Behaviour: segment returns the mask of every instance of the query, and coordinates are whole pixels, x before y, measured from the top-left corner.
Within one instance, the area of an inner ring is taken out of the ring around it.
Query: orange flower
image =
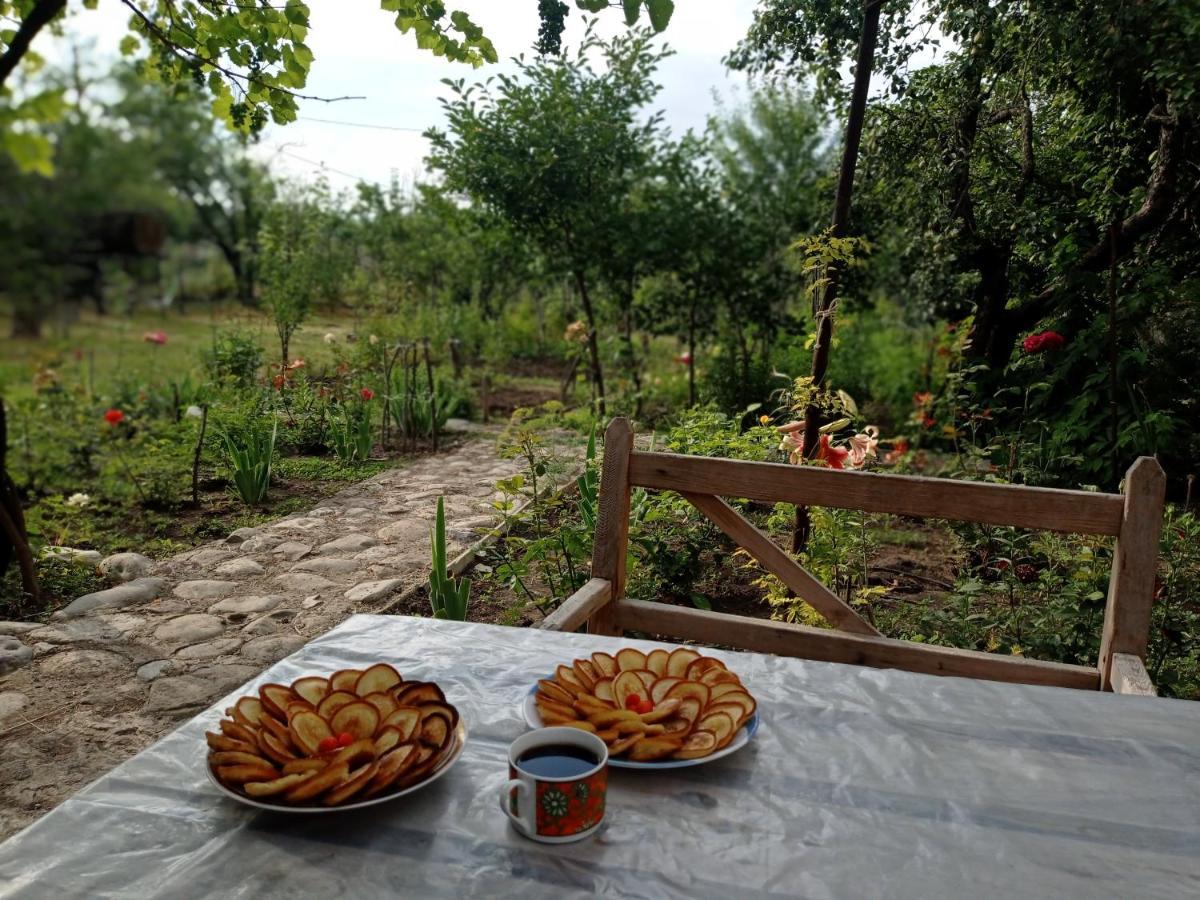
[[[910,449],[910,445],[907,438],[902,437],[892,441],[892,450],[885,454],[884,459],[886,463],[893,464],[900,460]]]

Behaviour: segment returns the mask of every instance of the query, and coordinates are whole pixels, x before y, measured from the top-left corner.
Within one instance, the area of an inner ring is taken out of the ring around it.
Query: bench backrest
[[[1128,471],[1121,495],[910,476],[841,471],[818,467],[741,461],[635,450],[629,420],[617,417],[606,430],[591,581],[546,621],[544,628],[574,629],[586,622],[591,632],[615,634],[630,630],[786,655],[939,674],[1152,694],[1144,669],[1166,477],[1154,458],[1140,457]],[[1109,535],[1116,537],[1098,667],[1068,665],[887,639],[721,498],[740,498],[1014,526],[1060,532]],[[735,616],[624,598],[631,490],[636,487],[678,492],[831,624],[832,630]]]

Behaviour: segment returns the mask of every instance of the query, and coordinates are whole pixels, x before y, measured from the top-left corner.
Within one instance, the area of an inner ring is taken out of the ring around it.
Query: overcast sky
[[[394,29],[391,14],[379,10],[377,0],[309,0],[311,11],[309,45],[315,56],[306,93],[322,96],[365,95],[366,99],[330,103],[300,101],[300,121],[265,131],[260,151],[282,173],[309,178],[324,167],[334,188],[348,188],[358,179],[387,183],[394,172],[407,182],[421,172],[428,143],[420,132],[444,121],[438,98],[447,93],[443,78],[481,79],[510,68],[509,58],[530,51],[538,30],[537,0],[448,0],[447,7],[466,10],[492,40],[503,62],[476,70],[440,59],[416,48],[414,37]],[[655,106],[664,110],[666,124],[677,134],[689,128],[701,129],[720,98],[729,106],[745,95],[746,77],[726,71],[720,60],[748,30],[755,0],[685,0],[679,4],[664,37],[676,53],[659,67],[659,80],[663,87]],[[87,57],[100,72],[116,57],[116,46],[125,29],[127,10],[115,0],[102,0],[96,11],[78,10],[67,25],[68,38],[48,38],[37,48],[52,59],[65,58],[72,39],[88,50]],[[599,16],[599,33],[608,35],[625,29],[619,10],[607,10]],[[570,3],[566,41],[576,44],[583,30],[583,15]],[[384,130],[322,123],[313,118],[413,130]]]

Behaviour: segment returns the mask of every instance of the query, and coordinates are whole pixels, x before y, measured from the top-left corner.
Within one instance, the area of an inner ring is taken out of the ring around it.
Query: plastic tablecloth
[[[759,701],[761,731],[743,751],[706,765],[657,773],[611,769],[607,820],[598,835],[581,843],[550,846],[530,842],[513,831],[497,806],[508,744],[525,729],[519,706],[534,679],[584,652],[657,643],[405,617],[356,616],[266,671],[247,687],[389,659],[408,677],[436,680],[465,717],[471,733],[463,756],[447,775],[420,792],[366,810],[302,816],[257,811],[220,796],[204,775],[204,732],[243,688],[114,770],[0,846],[0,897],[499,897],[615,896],[620,897],[1194,897],[1200,895],[1200,704],[918,675],[736,652],[711,651],[737,672]]]

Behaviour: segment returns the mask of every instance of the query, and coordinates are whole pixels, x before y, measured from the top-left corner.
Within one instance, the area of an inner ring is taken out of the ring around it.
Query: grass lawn
[[[278,339],[271,319],[260,312],[236,305],[223,305],[183,312],[169,311],[99,316],[89,310],[76,322],[64,327],[48,322],[41,340],[12,339],[8,320],[0,317],[0,393],[10,400],[33,394],[35,374],[48,367],[91,385],[98,394],[116,379],[137,379],[152,385],[188,375],[196,379],[203,375],[201,353],[212,345],[215,334],[231,330],[253,338],[265,348],[268,364],[278,360]],[[311,367],[326,368],[334,364],[334,349],[324,342],[324,334],[333,333],[341,341],[356,328],[354,317],[323,312],[314,315],[292,339],[290,356],[305,358]],[[143,340],[144,333],[162,330],[169,338],[162,346]]]
[[[216,426],[252,422],[243,410],[259,397],[274,405],[278,393],[265,383],[266,366],[257,385],[215,387],[213,414],[202,455],[198,506],[191,503],[191,466],[199,429],[198,421],[180,415],[186,403],[171,385],[199,385],[209,379],[201,358],[218,333],[233,331],[253,338],[264,348],[268,367],[278,359],[278,339],[269,318],[236,305],[192,311],[103,316],[87,313],[67,328],[48,325],[44,339],[0,340],[0,391],[8,409],[8,466],[21,494],[35,553],[48,546],[69,546],[107,553],[130,550],[161,558],[233,530],[310,508],[348,483],[366,478],[393,464],[396,454],[376,447],[369,462],[346,464],[321,447],[306,448],[281,436],[267,499],[250,507],[232,489],[224,453],[215,438]],[[92,569],[41,559],[38,570],[45,598],[38,604],[23,596],[14,566],[0,584],[0,618],[36,614],[104,585]],[[306,359],[305,375],[330,378],[356,324],[353,318],[324,313],[315,315],[293,339],[290,357]],[[303,432],[317,413],[295,410],[290,419],[294,433]],[[102,415],[108,407],[122,407],[128,417],[118,426],[107,425]],[[144,333],[165,331],[165,345],[144,340]],[[76,494],[88,495],[83,507],[67,503]],[[357,374],[349,374],[348,390],[357,391]],[[323,339],[327,332],[337,336],[332,346]]]

